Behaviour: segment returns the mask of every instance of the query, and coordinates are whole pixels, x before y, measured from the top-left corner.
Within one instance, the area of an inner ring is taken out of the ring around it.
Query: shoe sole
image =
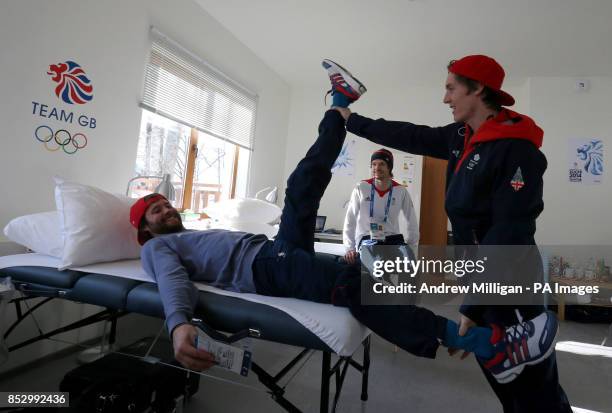
[[[501,375],[494,375],[492,374],[496,381],[502,384],[508,383],[512,381],[518,377],[523,371],[525,366],[529,366],[538,364],[550,356],[555,349],[555,344],[558,333],[559,328],[557,323],[552,343],[548,350],[544,353],[538,358],[534,360],[527,362],[506,371]]]
[[[323,64],[325,69],[329,70],[330,67],[341,74],[342,76],[349,85],[354,90],[358,92],[360,96],[364,94],[367,90],[364,84],[355,77],[346,69],[337,63],[329,59],[324,59]]]

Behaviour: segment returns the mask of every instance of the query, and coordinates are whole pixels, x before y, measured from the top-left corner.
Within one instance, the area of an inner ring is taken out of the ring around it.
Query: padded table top
[[[212,328],[231,333],[250,328],[260,330],[261,339],[318,350],[329,351],[342,355],[351,355],[368,335],[369,330],[357,322],[346,309],[296,299],[260,296],[255,294],[242,294],[219,290],[213,287],[197,283],[200,290],[195,316],[204,319]],[[49,266],[54,258],[35,254],[21,254],[16,256],[0,257],[0,277],[10,276],[17,288],[23,291],[35,291],[32,295],[56,295],[66,299],[157,317],[164,318],[163,308],[156,284],[150,281],[145,281],[135,265],[140,267],[139,260],[132,260],[122,267],[114,263],[92,265],[87,267],[95,268],[95,273],[86,267],[61,271]],[[120,275],[121,272],[136,274],[129,278]],[[31,263],[35,265],[14,265]]]

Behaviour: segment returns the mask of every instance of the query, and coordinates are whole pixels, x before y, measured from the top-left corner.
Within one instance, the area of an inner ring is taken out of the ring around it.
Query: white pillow
[[[278,226],[258,222],[240,221],[230,220],[228,221],[222,221],[212,222],[210,226],[212,228],[217,228],[250,233],[255,234],[262,234],[266,235],[270,239],[277,235],[278,230]]]
[[[140,257],[140,246],[137,241],[137,230],[131,226],[129,219],[129,210],[135,199],[114,195],[94,187],[65,181],[60,178],[55,178],[56,183],[55,194],[55,200],[60,219],[61,234],[63,238],[63,251],[61,265],[57,268],[61,270],[68,267],[81,266],[94,263],[136,258]]]
[[[33,214],[18,217],[12,220],[5,226],[4,231],[5,236],[11,240],[26,247],[35,252],[61,258],[63,251],[63,240],[60,231],[60,219],[57,211],[46,212]]]
[[[247,222],[253,222],[269,224],[275,222],[280,216],[282,212],[281,208],[274,204],[262,200],[250,198],[245,199],[237,198],[222,201],[214,204],[204,209],[204,211],[209,217],[222,222],[228,221]]]

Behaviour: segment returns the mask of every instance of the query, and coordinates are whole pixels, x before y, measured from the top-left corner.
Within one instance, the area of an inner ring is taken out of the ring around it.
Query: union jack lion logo
[[[93,87],[90,80],[86,75],[80,65],[72,61],[65,61],[67,62],[50,65],[47,74],[51,76],[51,80],[57,83],[55,90],[55,95],[66,103],[71,104],[84,104],[92,100],[93,96]]]
[[[585,161],[583,166],[584,170],[594,175],[602,175],[603,171],[603,140],[593,139],[588,143],[577,148],[577,155],[580,160]]]

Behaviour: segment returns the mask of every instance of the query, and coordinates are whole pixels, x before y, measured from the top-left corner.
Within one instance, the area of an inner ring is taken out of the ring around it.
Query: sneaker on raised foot
[[[349,102],[353,102],[360,98],[367,90],[365,86],[347,70],[330,59],[324,59],[322,62],[322,66],[326,69],[332,85],[332,89],[327,93],[340,93],[348,98]]]
[[[545,359],[553,352],[555,344],[555,338],[558,331],[558,322],[554,313],[547,311],[530,320],[522,321],[518,312],[520,322],[504,329],[494,325],[491,341],[496,349],[496,355],[492,359],[484,361],[484,365],[499,383],[509,383],[519,376],[525,366],[538,364]]]

